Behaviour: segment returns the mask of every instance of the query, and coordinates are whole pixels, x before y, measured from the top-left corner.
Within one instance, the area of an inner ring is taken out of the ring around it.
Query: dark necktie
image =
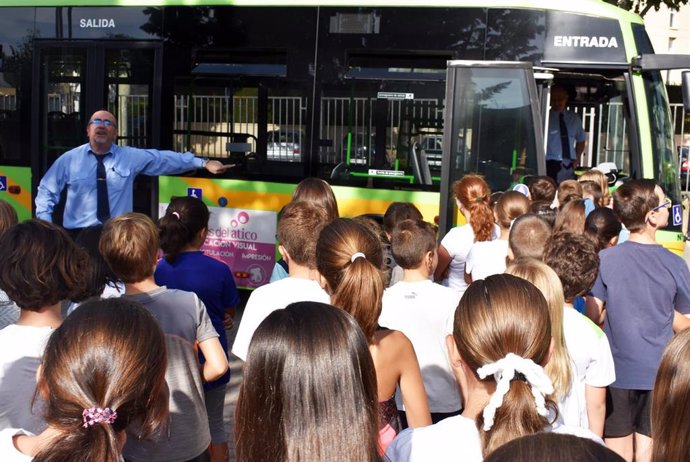
[[[106,178],[106,170],[104,164],[104,155],[95,155],[97,162],[97,218],[101,223],[105,223],[110,218],[110,214],[108,192]]]
[[[570,160],[571,158],[569,137],[567,127],[565,121],[564,114],[562,111],[559,115],[560,134],[562,149],[562,160]]]

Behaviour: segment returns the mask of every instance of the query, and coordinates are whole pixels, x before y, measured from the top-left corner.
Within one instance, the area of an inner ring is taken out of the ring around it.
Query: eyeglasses
[[[115,127],[116,123],[115,122],[108,119],[93,118],[89,123],[89,125],[104,126],[109,127],[111,126]]]
[[[670,209],[672,205],[672,200],[667,197],[665,197],[662,203],[659,205],[651,209],[650,212],[656,211],[660,209],[665,208]]]

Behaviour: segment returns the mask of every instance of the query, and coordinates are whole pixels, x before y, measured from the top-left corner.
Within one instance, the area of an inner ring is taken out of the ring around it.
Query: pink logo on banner
[[[275,248],[276,214],[271,211],[246,210],[222,208],[210,208],[211,216],[209,223],[209,232],[203,248],[206,254],[226,263],[232,271],[238,286],[255,288],[269,282],[275,261]]]

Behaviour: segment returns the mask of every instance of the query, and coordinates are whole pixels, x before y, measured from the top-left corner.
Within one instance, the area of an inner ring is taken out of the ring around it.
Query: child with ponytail
[[[330,295],[331,304],[344,310],[356,319],[368,341],[375,367],[378,387],[379,411],[381,415],[381,444],[385,447],[400,428],[394,394],[399,384],[408,423],[412,428],[431,424],[428,402],[417,358],[412,345],[405,335],[398,331],[378,328],[378,320],[381,313],[384,284],[381,272],[383,264],[383,250],[379,239],[365,226],[353,220],[338,218],[321,230],[316,246],[316,259],[322,285]]]
[[[475,242],[491,241],[499,236],[500,230],[494,222],[494,216],[490,204],[491,190],[483,177],[478,175],[466,175],[452,186],[458,208],[465,218],[467,224],[451,229],[442,240],[438,250],[438,263],[435,273],[435,280],[440,281],[447,275],[448,281],[448,286],[454,289],[461,295],[468,285],[465,279],[465,263],[470,250]]]
[[[239,302],[239,295],[231,271],[226,264],[205,255],[201,249],[208,233],[209,211],[207,207],[199,198],[188,197],[173,197],[164,215],[159,221],[160,244],[165,256],[157,265],[154,275],[156,283],[161,286],[195,293],[204,304],[227,358],[228,346],[226,326],[231,327],[235,307]],[[230,379],[230,369],[220,379],[204,384],[204,397],[212,437],[211,452],[213,461],[224,461],[228,459],[228,445],[223,422],[223,410],[226,386]],[[205,359],[200,355],[202,363]]]
[[[50,335],[41,364],[36,391],[46,402],[44,417],[48,427],[36,436],[23,429],[10,428],[0,431],[0,459],[7,462],[52,462],[73,460],[79,461],[119,462],[126,437],[125,428],[136,426],[138,436],[142,438],[154,437],[167,421],[168,409],[165,380],[166,360],[166,347],[164,335],[155,319],[138,303],[120,297],[83,303]]]
[[[498,447],[518,437],[549,430],[589,437],[602,442],[584,429],[552,428],[549,415],[555,415],[556,405],[552,400],[553,386],[544,368],[549,359],[552,340],[548,306],[541,292],[530,282],[512,275],[499,274],[471,283],[455,311],[453,335],[446,338],[451,364],[465,400],[463,413],[425,428],[408,430],[400,434],[385,453],[392,462],[403,461],[452,461],[460,459],[467,462],[480,461]]]

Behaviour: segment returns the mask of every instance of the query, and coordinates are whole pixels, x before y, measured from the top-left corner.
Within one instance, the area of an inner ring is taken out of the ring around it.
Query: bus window
[[[674,152],[673,128],[663,81],[659,72],[655,71],[642,73],[647,101],[647,106],[650,128],[654,177],[674,204],[680,204],[680,192],[678,180],[678,171],[677,158]],[[680,231],[680,224],[674,225],[670,218],[669,225],[666,229],[670,231]]]

